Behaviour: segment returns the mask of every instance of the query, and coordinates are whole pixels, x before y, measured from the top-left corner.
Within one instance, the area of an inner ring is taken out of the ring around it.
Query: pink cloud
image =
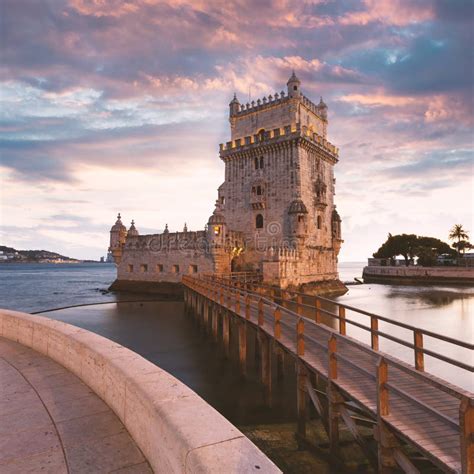
[[[339,19],[339,22],[344,25],[366,25],[372,22],[378,22],[400,26],[429,20],[434,17],[433,9],[426,6],[418,5],[415,2],[407,0],[364,0],[366,9],[362,11],[351,12],[346,14]]]

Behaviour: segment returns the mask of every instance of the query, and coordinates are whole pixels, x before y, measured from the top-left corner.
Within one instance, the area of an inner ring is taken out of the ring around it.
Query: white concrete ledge
[[[130,350],[108,339],[83,329],[44,317],[0,309],[0,335],[29,347],[47,356],[68,369],[80,378],[114,410],[146,457],[155,472],[160,473],[247,473],[251,472],[268,473],[281,472],[249,439],[193,391],[168,373]]]

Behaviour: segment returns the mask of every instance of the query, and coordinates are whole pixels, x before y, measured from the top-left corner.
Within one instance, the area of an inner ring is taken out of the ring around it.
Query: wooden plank
[[[406,474],[420,474],[420,471],[414,466],[406,455],[399,448],[395,448],[393,451],[394,458],[397,463],[403,470]]]
[[[472,398],[464,397],[460,405],[459,417],[460,421],[460,435],[461,457],[462,470],[463,474],[473,474],[474,470],[474,402]]]
[[[360,434],[356,424],[355,423],[344,405],[340,404],[339,407],[339,411],[342,418],[345,424],[358,444],[369,460],[375,470],[377,470],[378,464],[374,455],[372,451],[364,438]]]

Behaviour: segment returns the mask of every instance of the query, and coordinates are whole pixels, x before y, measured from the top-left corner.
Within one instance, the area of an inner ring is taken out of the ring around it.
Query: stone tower
[[[338,161],[338,149],[327,141],[327,107],[322,98],[317,105],[302,94],[301,82],[294,72],[287,83],[287,90],[242,105],[235,96],[229,105],[231,140],[220,147],[220,156],[225,164],[225,180],[218,190],[219,213],[229,229],[239,231],[243,234],[245,246],[232,268],[242,270],[261,270],[266,282],[283,286],[296,286],[319,282],[338,282],[337,257],[341,244],[340,218],[334,206],[335,181],[333,167]]]

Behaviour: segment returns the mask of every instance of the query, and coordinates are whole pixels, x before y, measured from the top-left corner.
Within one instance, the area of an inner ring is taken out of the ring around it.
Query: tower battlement
[[[287,83],[288,89],[287,93],[283,92],[268,95],[258,100],[241,104],[235,94],[229,105],[229,118],[231,129],[231,140],[235,140],[289,126],[292,131],[297,125],[308,128],[311,134],[315,133],[326,139],[328,122],[327,107],[321,98],[319,105],[313,102],[301,93],[300,87],[301,83],[294,73]]]
[[[261,147],[266,145],[271,146],[283,141],[300,138],[308,140],[309,142],[328,154],[337,162],[339,149],[322,136],[312,131],[306,126],[301,127],[301,124],[297,123],[295,126],[288,125],[263,132],[259,134],[251,135],[226,142],[225,144],[220,144],[220,155],[223,160],[232,153],[238,151],[249,151],[253,149],[261,150]]]

